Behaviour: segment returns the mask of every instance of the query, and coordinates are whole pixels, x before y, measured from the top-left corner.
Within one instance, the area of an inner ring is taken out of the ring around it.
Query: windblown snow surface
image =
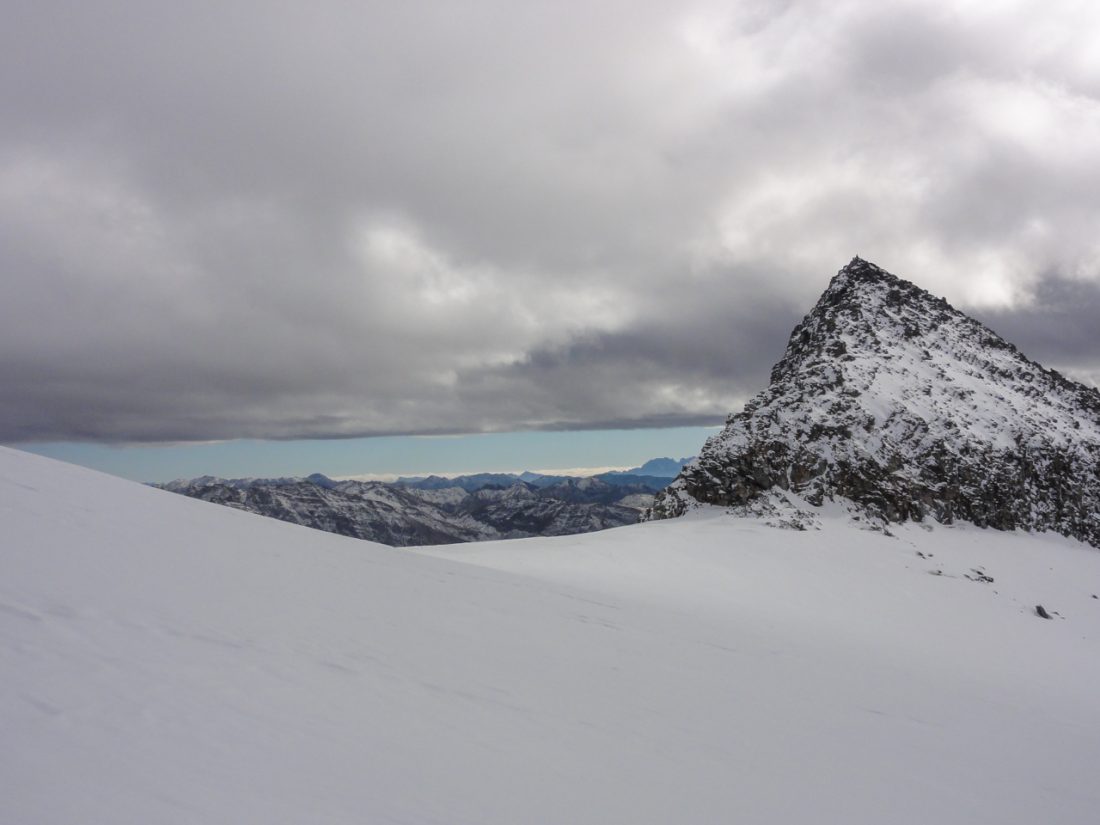
[[[1068,538],[954,527],[892,526],[896,537],[856,529],[842,513],[822,515],[820,531],[791,532],[705,508],[682,518],[586,535],[407,551],[342,538],[186,498],[0,447],[0,823],[41,823],[572,823],[1095,823],[1100,809],[1100,599],[1100,552]],[[1035,616],[1036,603],[1053,612],[1051,621]]]

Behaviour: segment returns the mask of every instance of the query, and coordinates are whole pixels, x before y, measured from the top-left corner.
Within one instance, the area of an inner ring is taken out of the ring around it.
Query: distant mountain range
[[[616,473],[610,473],[614,475],[636,475],[665,478],[675,478],[683,468],[695,458],[689,457],[678,459],[663,457],[649,460],[639,467]]]
[[[520,481],[540,487],[550,486],[568,478],[598,478],[612,484],[628,484],[645,486],[657,491],[665,487],[694,457],[678,459],[663,457],[649,460],[642,465],[625,471],[612,471],[592,476],[573,476],[544,474],[528,471],[521,473],[483,473],[446,477],[439,475],[399,477],[394,484],[423,489],[437,489],[456,486],[473,492],[487,486],[508,486]]]
[[[334,533],[399,546],[441,544],[534,536],[584,533],[638,522],[641,511],[652,504],[654,494],[665,488],[688,459],[654,458],[634,470],[584,477],[556,476],[533,473],[481,473],[448,478],[437,476],[400,478],[395,482],[335,480],[318,473],[305,477],[223,479],[207,476],[152,486],[199,499]]]

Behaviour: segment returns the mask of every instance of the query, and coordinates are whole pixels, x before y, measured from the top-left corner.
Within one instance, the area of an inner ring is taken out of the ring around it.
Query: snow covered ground
[[[821,531],[787,532],[712,512],[581,536],[402,551],[325,534],[167,493],[0,447],[0,823],[631,823],[1095,823],[1100,809],[1100,599],[1100,551],[1066,539],[957,528],[897,527],[895,539],[855,529],[838,517],[824,517]],[[1039,603],[1057,613],[1051,621],[1033,615]]]

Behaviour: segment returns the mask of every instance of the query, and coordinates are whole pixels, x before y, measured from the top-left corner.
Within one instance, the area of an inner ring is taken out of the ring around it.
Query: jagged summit
[[[892,296],[892,302],[895,306],[906,301],[923,301],[927,299],[940,306],[949,306],[945,300],[935,296],[913,283],[903,279],[856,255],[833,276],[818,305],[820,307],[826,297],[832,296],[828,303],[834,304],[841,300],[838,295],[850,298],[879,289],[897,290],[898,294]]]
[[[834,305],[846,300],[858,300],[859,296],[869,294],[884,289],[891,291],[891,305],[896,307],[908,302],[930,302],[938,306],[951,308],[944,299],[935,296],[911,282],[896,276],[873,263],[856,256],[834,276],[815,309],[824,305]]]
[[[853,257],[849,263],[839,270],[832,280],[830,286],[854,288],[861,284],[870,284],[887,282],[893,285],[902,284],[909,286],[914,286],[857,255]]]
[[[793,330],[783,357],[773,368],[769,386],[735,414],[655,504],[650,517],[675,517],[699,501],[750,510],[795,511],[799,500],[818,506],[837,499],[866,516],[887,521],[934,519],[948,524],[956,518],[1003,529],[1053,530],[1100,544],[1100,394],[1036,364],[985,326],[951,307],[946,301],[857,257],[837,273],[811,312]]]
[[[944,323],[953,320],[968,326],[967,335],[978,338],[981,345],[1016,351],[1013,346],[979,323],[951,307],[945,299],[937,297],[910,282],[897,277],[874,264],[856,257],[835,275],[813,309],[792,332],[784,358],[773,367],[772,382],[798,370],[810,356],[829,355],[848,363],[861,354],[877,359],[885,351],[884,344],[899,337],[910,342],[932,334]]]

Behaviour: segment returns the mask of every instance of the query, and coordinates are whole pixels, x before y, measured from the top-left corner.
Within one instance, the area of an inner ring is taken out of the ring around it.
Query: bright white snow
[[[956,528],[906,526],[892,539],[825,516],[821,531],[784,531],[712,513],[582,536],[436,548],[416,553],[314,532],[0,447],[0,823],[729,823],[1093,823],[1100,808],[1100,655],[1100,552],[1067,539]],[[1051,622],[1033,615],[1036,603],[1059,613]]]

